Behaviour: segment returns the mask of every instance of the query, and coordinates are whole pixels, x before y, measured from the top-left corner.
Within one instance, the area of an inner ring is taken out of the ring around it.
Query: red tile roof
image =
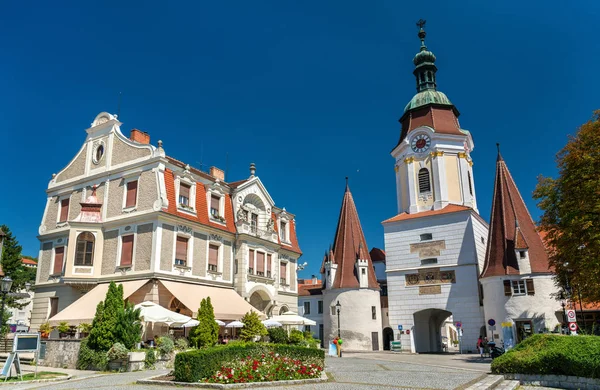
[[[384,250],[379,248],[374,248],[370,251],[370,255],[373,262],[384,262],[385,264],[386,258],[386,254]]]
[[[232,189],[234,189],[247,182],[250,179],[245,179],[243,180],[236,181],[234,182],[228,183],[228,186]]]
[[[299,281],[298,288],[298,295],[300,296],[321,295],[322,293],[323,286],[321,280],[317,281],[317,284],[307,283],[300,283],[300,279]]]
[[[512,177],[501,155],[498,154],[493,200],[488,243],[482,277],[499,276],[520,273],[517,257],[515,249],[527,249],[532,273],[551,273],[548,256],[543,242]]]
[[[338,266],[335,278],[333,282],[332,288],[359,288],[360,284],[355,271],[356,259],[368,260],[368,273],[368,288],[378,289],[379,285],[376,278],[371,258],[367,251],[367,245],[353,198],[348,186],[346,186],[333,246],[333,255],[331,259]]]
[[[452,106],[443,106],[429,105],[420,109],[412,110],[407,112],[399,119],[402,126],[401,136],[397,145],[399,145],[410,132],[415,129],[422,126],[427,126],[433,129],[437,133],[459,135],[465,135],[460,129],[458,118],[459,112]]]
[[[383,224],[388,223],[401,221],[429,216],[438,215],[457,212],[464,211],[473,211],[470,207],[459,205],[454,204],[450,204],[445,207],[441,209],[437,210],[430,210],[411,214],[404,212],[382,222]]]
[[[196,213],[193,215],[189,213],[178,211],[177,204],[175,197],[175,180],[173,172],[169,169],[165,169],[165,182],[168,202],[169,202],[168,208],[162,210],[167,213],[209,226],[232,233],[236,233],[232,202],[229,194],[225,194],[225,214],[226,226],[209,220],[208,213],[208,209],[205,185],[199,182],[196,183],[196,203],[195,205]]]
[[[21,260],[23,264],[27,264],[37,266],[37,262],[33,260],[26,258],[22,258]]]

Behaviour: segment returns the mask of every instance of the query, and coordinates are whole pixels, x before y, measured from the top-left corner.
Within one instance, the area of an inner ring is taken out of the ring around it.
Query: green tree
[[[128,349],[132,349],[137,343],[141,341],[142,332],[143,328],[140,319],[141,308],[135,309],[133,304],[131,302],[127,302],[124,308],[120,309],[117,314],[117,322],[115,328],[115,335],[116,341],[120,342]]]
[[[240,339],[247,341],[252,341],[258,336],[264,336],[268,334],[266,327],[262,323],[258,315],[255,311],[250,311],[245,314],[241,321],[245,325],[241,328],[240,335]]]
[[[600,236],[600,163],[600,110],[594,112],[592,119],[580,127],[574,136],[570,136],[566,145],[556,156],[558,175],[556,179],[540,176],[533,196],[538,202],[538,206],[543,212],[540,221],[540,229],[546,234],[545,241],[551,252],[551,263],[556,273],[556,281],[559,286],[570,286],[573,290],[573,298],[580,298],[586,302],[600,302]]]
[[[215,345],[218,340],[219,326],[215,321],[214,310],[209,296],[201,301],[200,307],[198,311],[197,320],[199,321],[199,325],[192,330],[190,337],[191,344],[197,347],[206,347]]]
[[[111,348],[114,343],[118,340],[116,334],[116,327],[118,320],[118,313],[124,309],[123,290],[122,284],[118,286],[111,280],[105,300],[105,301],[98,304],[95,316],[92,323],[92,328],[90,332],[88,345],[91,349],[96,350],[106,351]]]
[[[268,330],[268,334],[272,342],[278,344],[287,344],[288,342],[288,336],[287,331],[280,327],[274,327],[269,329]]]

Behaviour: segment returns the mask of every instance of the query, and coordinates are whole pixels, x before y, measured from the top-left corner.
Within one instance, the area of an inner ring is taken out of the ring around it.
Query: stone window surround
[[[129,174],[122,177],[123,187],[123,191],[122,208],[123,212],[131,212],[136,210],[139,201],[141,172],[137,171],[139,172],[134,172]],[[136,198],[135,205],[130,207],[126,207],[127,191],[127,184],[133,181],[137,181],[137,185]]]
[[[63,244],[58,244],[58,246],[55,242],[53,245],[51,262],[49,270],[49,276],[60,276],[64,275],[65,268],[67,255],[68,251],[67,243],[66,242]],[[57,247],[62,247],[64,248],[63,255],[63,262],[62,269],[60,274],[56,274],[53,272],[54,268],[56,252],[56,248],[59,248]]]
[[[214,218],[211,213],[211,198],[213,195],[219,198],[219,216],[225,218],[225,200],[226,198],[225,193],[218,185],[218,183],[213,184],[215,185],[209,187],[206,192],[207,208],[208,215],[210,220],[217,223],[225,225],[225,222],[223,222]]]
[[[173,272],[177,269],[184,269],[191,272],[193,261],[193,248],[194,246],[193,231],[188,232],[180,230],[176,228],[173,233],[172,262],[171,260],[172,267],[171,271]],[[177,236],[188,239],[187,252],[187,258],[185,266],[175,264],[177,243]]]
[[[290,237],[290,224],[292,223],[292,219],[284,211],[278,216],[277,221],[279,233],[279,237],[282,243],[284,243],[291,244]],[[285,224],[285,232],[281,232],[281,223],[284,222]]]
[[[135,265],[136,250],[137,244],[137,225],[128,225],[120,227],[118,230],[117,255],[115,261],[115,268],[129,268],[133,269]],[[132,260],[131,265],[121,266],[120,261],[121,263],[122,241],[122,236],[132,235],[134,236],[133,243],[133,249]],[[127,226],[131,229],[126,230]]]
[[[195,205],[196,197],[196,188],[197,182],[190,176],[185,176],[175,173],[175,198],[176,206],[178,211],[188,213],[195,216],[196,214],[196,203]],[[181,207],[179,203],[179,199],[180,185],[182,183],[189,185],[190,187],[189,208],[185,208]]]
[[[206,260],[206,268],[205,270],[207,274],[213,274],[222,275],[224,268],[224,253],[225,247],[223,242],[215,239],[209,235],[208,237],[205,254]],[[217,271],[212,271],[208,269],[209,261],[209,257],[210,245],[214,245],[218,247],[218,254]]]
[[[291,281],[289,276],[291,271],[290,267],[291,261],[290,261],[286,259],[279,258],[279,263],[278,261],[279,267],[279,284],[280,288],[284,287],[292,289],[291,288],[290,281]],[[286,275],[281,275],[281,263],[285,263],[286,265]],[[284,285],[280,283],[282,277],[284,277],[286,281],[286,284]]]
[[[96,231],[85,229],[77,229],[75,235],[75,247],[72,265],[72,271],[73,275],[81,274],[82,273],[75,272],[77,268],[81,268],[90,269],[89,274],[94,274],[94,268],[98,260],[96,257],[96,251],[99,240],[98,239],[98,231]],[[77,255],[77,240],[80,234],[84,233],[87,232],[91,233],[94,237],[94,243],[92,259],[92,266],[86,265],[75,265],[75,259]],[[64,261],[66,265],[68,262],[65,255],[65,259]]]
[[[57,205],[58,209],[56,219],[56,227],[62,227],[67,226],[69,217],[69,214],[71,210],[71,199],[72,192],[70,191],[65,191],[63,192],[58,194],[57,197],[57,201],[58,199]],[[67,220],[65,221],[60,221],[61,213],[61,209],[62,201],[66,199],[69,199],[69,204],[67,212]]]
[[[256,246],[252,246],[248,245],[248,266],[252,265],[254,273],[250,275],[273,279],[274,270],[273,263],[275,260],[275,252],[270,252],[262,247]],[[264,267],[265,276],[260,276],[256,274],[257,267],[256,266],[257,252],[264,253],[265,263],[265,269]],[[268,255],[271,255],[271,276],[269,277],[266,276],[267,267],[266,264],[268,259]],[[254,258],[250,259],[249,250],[254,250]]]

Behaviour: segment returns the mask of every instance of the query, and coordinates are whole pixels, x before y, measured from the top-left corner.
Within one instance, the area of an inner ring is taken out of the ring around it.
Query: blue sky
[[[3,3],[0,12],[0,153],[3,169],[0,184],[0,222],[9,225],[23,246],[24,254],[36,256],[39,246],[36,237],[45,204],[45,190],[52,174],[65,166],[84,142],[86,129],[99,111],[117,112],[119,92],[123,92],[120,117],[126,135],[134,126],[150,133],[153,143],[162,138],[167,154],[197,167],[200,162],[225,168],[229,155],[229,181],[248,177],[248,164],[255,161],[258,174],[277,204],[296,214],[299,239],[308,266],[302,277],[317,272],[323,253],[332,242],[343,195],[345,175],[350,177],[350,184],[369,246],[383,246],[382,220],[397,214],[393,160],[389,153],[399,138],[398,118],[415,91],[412,60],[419,47],[415,22],[420,18],[427,19],[427,46],[438,56],[438,86],[460,110],[462,127],[471,131],[475,140],[474,176],[481,215],[489,220],[496,150],[495,143],[500,142],[504,157],[535,219],[540,215],[531,197],[538,174],[555,175],[554,156],[579,125],[586,122],[598,105],[600,55],[597,26],[600,15],[600,3],[591,0],[575,2],[543,1],[378,2],[336,1],[120,2]]]

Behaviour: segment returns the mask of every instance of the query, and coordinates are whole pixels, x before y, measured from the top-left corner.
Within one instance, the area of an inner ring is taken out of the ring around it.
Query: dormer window
[[[287,224],[285,221],[281,221],[280,224],[280,239],[283,241],[287,241]]]
[[[177,206],[179,211],[190,212],[194,212],[196,205],[196,184],[191,177],[185,176],[178,176],[175,181],[175,186],[176,192],[175,197],[177,201]]]
[[[180,183],[179,192],[179,204],[182,206],[186,207],[190,207],[190,194],[191,186],[187,184],[183,183]]]
[[[252,213],[251,216],[251,231],[252,233],[256,233],[258,226],[258,214]]]
[[[219,217],[220,215],[220,197],[219,197],[215,195],[211,195],[210,210],[210,212],[211,216],[215,217]]]
[[[526,252],[525,250],[521,250],[520,249],[519,254],[520,259],[525,259],[526,257]]]

